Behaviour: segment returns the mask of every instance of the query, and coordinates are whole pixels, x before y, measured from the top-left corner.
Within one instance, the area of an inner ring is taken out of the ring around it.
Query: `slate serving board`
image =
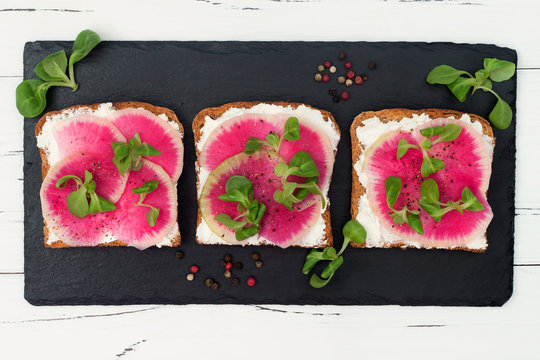
[[[442,62],[472,72],[482,67],[483,57],[492,57],[517,62],[515,50],[482,44],[330,42],[104,42],[75,67],[79,90],[73,93],[69,89],[55,88],[49,90],[47,112],[73,105],[134,100],[167,107],[175,111],[186,129],[184,170],[179,183],[179,220],[185,259],[175,259],[176,248],[154,248],[142,251],[131,248],[90,248],[48,249],[43,246],[43,225],[40,206],[41,164],[34,134],[37,119],[24,119],[25,298],[34,305],[93,304],[194,303],[223,304],[336,304],[351,305],[376,304],[500,306],[512,295],[515,171],[515,118],[510,128],[504,131],[494,130],[497,140],[488,199],[494,211],[494,218],[488,230],[489,248],[484,254],[457,251],[401,249],[349,249],[345,254],[345,263],[328,286],[321,289],[311,288],[300,269],[307,251],[299,248],[200,246],[194,241],[196,226],[195,155],[191,121],[201,109],[234,101],[289,101],[305,103],[332,112],[342,131],[330,194],[333,231],[336,247],[342,244],[341,228],[350,216],[351,162],[349,127],[355,115],[363,111],[397,107],[416,108],[445,108],[478,114],[486,118],[496,101],[493,96],[480,92],[460,104],[444,86],[431,86],[424,81],[428,71]],[[342,51],[346,52],[357,73],[366,72],[369,78],[363,85],[349,88],[351,99],[334,104],[327,90],[335,84],[335,77],[327,84],[313,82],[316,66],[328,58],[338,64],[337,55]],[[72,42],[39,41],[26,44],[24,52],[24,79],[34,78],[33,67],[51,52],[71,48]],[[244,264],[244,270],[234,272],[243,282],[237,288],[223,276],[219,261],[227,252]],[[515,115],[516,76],[509,81],[494,84],[494,88],[511,105]],[[201,269],[192,283],[185,280],[190,264],[198,264]],[[209,275],[222,284],[218,292],[205,287],[203,281]],[[260,253],[265,267],[257,270],[249,255],[255,250]],[[249,274],[257,277],[257,285],[250,289],[244,284]],[[372,60],[377,63],[376,71],[368,71],[367,64]]]

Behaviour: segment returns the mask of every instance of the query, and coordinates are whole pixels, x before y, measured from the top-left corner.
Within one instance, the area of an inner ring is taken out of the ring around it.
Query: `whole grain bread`
[[[318,109],[305,104],[280,101],[282,102],[238,102],[228,103],[218,107],[207,108],[199,112],[193,120],[192,127],[194,134],[194,138],[195,144],[197,144],[202,135],[202,129],[208,118],[215,120],[219,119],[226,111],[232,108],[245,109],[249,109],[262,103],[285,107],[289,107],[295,109],[302,105],[322,113],[324,120],[332,123],[334,129],[340,134],[340,129],[333,116],[330,112]],[[331,227],[330,208],[330,204],[328,204],[326,209],[322,216],[325,222],[324,236],[319,248],[333,246],[333,239]],[[199,183],[199,169],[200,165],[199,158],[200,152],[196,145],[196,153],[197,157],[196,163],[197,183],[197,189],[204,185]],[[203,220],[201,212],[199,208],[197,219],[197,228]],[[196,241],[202,245],[206,245],[203,241],[196,236]],[[264,240],[260,245],[275,245]],[[335,156],[338,151],[334,151]]]
[[[124,102],[113,102],[112,105],[115,110],[119,110],[131,108],[142,108],[158,116],[158,115],[165,114],[170,121],[173,121],[178,124],[183,139],[184,137],[184,129],[178,118],[174,112],[168,108],[156,106],[148,103],[132,101],[128,101]],[[45,114],[41,117],[36,126],[35,131],[36,138],[42,131],[42,129],[49,117],[60,114],[66,111],[70,111],[83,109],[88,109],[88,113],[91,113],[97,110],[101,103],[95,103],[97,104],[85,105],[78,105],[69,107],[56,111],[52,111]],[[49,231],[44,219],[44,243],[45,247],[54,248],[63,248],[74,247],[68,245],[61,241],[56,241],[48,245]],[[50,167],[46,152],[40,148],[40,155],[42,162],[42,180],[46,177]],[[120,241],[115,241],[97,245],[110,247],[113,246],[126,246],[128,245]],[[171,246],[175,247],[180,245],[181,241],[181,236],[178,230],[178,235],[174,237],[171,242]],[[176,223],[175,227],[178,227],[178,223]]]
[[[351,126],[350,131],[352,150],[352,181],[351,204],[351,218],[354,219],[358,216],[358,203],[361,197],[366,191],[366,187],[360,182],[359,177],[353,165],[359,160],[361,154],[366,150],[359,141],[356,134],[357,129],[364,126],[363,122],[368,119],[376,117],[383,123],[394,121],[400,121],[405,118],[411,118],[414,114],[419,115],[424,114],[428,115],[431,119],[453,117],[457,119],[461,118],[464,113],[458,111],[442,109],[423,109],[415,110],[400,108],[363,112],[356,116]],[[473,114],[467,113],[470,117],[472,122],[481,122],[483,133],[491,138],[495,145],[495,139],[492,128],[487,120],[480,116]],[[402,248],[413,247],[402,242],[394,242],[396,243],[386,244],[383,248],[400,247]],[[453,250],[462,250],[476,252],[484,252],[485,250],[470,249],[465,247],[457,247]],[[365,243],[362,244],[352,243],[350,245],[354,247],[366,247]]]

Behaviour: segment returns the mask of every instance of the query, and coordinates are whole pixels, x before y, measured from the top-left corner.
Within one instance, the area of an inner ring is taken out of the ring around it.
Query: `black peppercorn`
[[[329,90],[329,94],[331,95],[335,95],[335,94],[337,90],[336,88],[330,88]]]
[[[244,265],[240,262],[236,262],[234,266],[236,270],[242,270],[243,266]]]
[[[336,95],[334,95],[332,99],[333,99],[333,102],[338,103],[340,100],[338,96]]]
[[[232,280],[233,285],[238,286],[240,283],[240,279],[236,277],[235,276]]]
[[[364,82],[365,81],[366,81],[368,77],[367,76],[365,73],[362,73],[361,76]]]
[[[338,59],[342,61],[346,59],[347,57],[347,55],[346,54],[342,52],[342,54],[341,52],[338,56]]]
[[[219,283],[215,282],[213,284],[212,282],[211,289],[214,290],[218,290],[219,288]]]
[[[225,262],[230,262],[232,259],[232,257],[228,252],[224,257]]]
[[[375,70],[376,68],[376,63],[374,61],[370,61],[368,65],[368,68],[371,70]]]
[[[204,283],[207,287],[211,287],[214,282],[215,281],[211,278],[206,278],[204,282]]]
[[[220,260],[220,264],[222,267],[226,267],[225,266],[227,262],[223,259]]]
[[[254,260],[258,260],[260,259],[260,255],[256,252],[255,252],[251,254],[252,259]]]
[[[182,259],[184,256],[183,252],[181,250],[177,250],[179,251],[176,251],[176,258],[178,259]]]

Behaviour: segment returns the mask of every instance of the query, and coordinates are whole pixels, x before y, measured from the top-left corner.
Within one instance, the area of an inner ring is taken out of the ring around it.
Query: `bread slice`
[[[65,118],[82,114],[94,114],[99,116],[100,111],[112,111],[130,108],[142,108],[158,116],[165,116],[170,123],[174,123],[182,138],[184,138],[184,130],[182,125],[173,111],[167,108],[155,106],[144,102],[127,101],[125,102],[99,103],[88,105],[78,105],[69,107],[61,110],[48,112],[41,117],[36,126],[35,130],[35,134],[38,139],[38,143],[42,165],[42,178],[44,179],[47,174],[50,167],[48,149],[39,146],[39,136],[42,135],[45,124],[56,116],[61,116]],[[54,248],[63,248],[72,247],[59,240],[57,241],[49,241],[50,232],[44,220],[44,243],[45,247]],[[170,243],[162,244],[165,246],[171,246],[175,247],[180,245],[181,239],[178,222],[170,232],[171,239]],[[113,241],[97,245],[100,246],[129,246],[121,241]]]
[[[324,122],[330,124],[337,139],[334,150],[334,156],[337,152],[337,142],[339,142],[340,130],[331,113],[301,103],[281,102],[233,102],[217,107],[207,108],[198,113],[194,119],[192,125],[196,147],[197,160],[195,165],[197,176],[197,198],[199,198],[200,192],[204,183],[201,183],[199,157],[201,149],[204,144],[200,142],[206,127],[204,126],[213,121],[219,121],[221,117],[229,111],[234,112],[238,111],[240,112],[257,114],[259,108],[266,106],[272,108],[279,113],[286,113],[296,117],[295,111],[312,111],[320,113]],[[327,206],[325,211],[321,215],[324,222],[324,228],[322,236],[316,245],[309,245],[300,243],[293,246],[308,248],[320,248],[332,246],[333,242],[330,217],[330,203],[327,197]],[[197,230],[196,241],[202,245],[233,245],[220,240],[216,235],[214,241],[206,238],[201,238],[199,231],[204,221],[199,208],[197,220]],[[248,245],[275,245],[267,241],[259,239],[256,243],[251,243]],[[297,116],[301,122],[302,120],[301,116]],[[312,236],[310,232],[307,236]]]
[[[487,120],[475,114],[467,114],[453,110],[437,109],[424,109],[414,110],[399,108],[394,109],[387,109],[379,111],[370,111],[361,113],[355,117],[350,129],[352,149],[352,182],[351,205],[351,215],[352,219],[357,219],[359,212],[359,205],[360,199],[366,192],[365,184],[361,184],[360,175],[354,165],[360,161],[360,157],[366,149],[366,145],[360,142],[357,135],[357,131],[361,131],[365,121],[372,118],[378,118],[383,125],[387,124],[392,121],[399,122],[407,118],[411,118],[415,115],[422,116],[426,116],[430,119],[443,118],[450,118],[461,119],[465,114],[469,117],[472,124],[479,122],[481,126],[482,135],[486,137],[491,145],[490,153],[493,154],[493,148],[495,145],[495,138],[491,126]],[[410,248],[417,248],[417,246],[405,242],[401,240],[395,241],[383,241],[383,244],[370,244],[369,233],[368,240],[363,244],[350,243],[354,247],[376,247],[389,248],[393,247]],[[465,246],[450,248],[453,250],[463,250],[475,252],[484,252],[487,246],[487,239],[485,233],[483,239],[485,246]]]

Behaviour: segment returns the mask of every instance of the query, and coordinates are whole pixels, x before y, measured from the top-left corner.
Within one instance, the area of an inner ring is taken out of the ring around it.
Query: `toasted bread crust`
[[[183,138],[184,136],[184,129],[182,125],[174,112],[168,108],[156,106],[148,103],[132,101],[127,101],[125,102],[113,102],[112,105],[116,110],[120,110],[130,108],[142,108],[156,115],[165,114],[168,119],[172,120],[178,124]],[[73,110],[81,108],[87,108],[91,111],[97,110],[101,103],[95,103],[97,104],[85,105],[78,105],[69,107],[56,111],[52,111],[47,113],[42,116],[36,125],[35,132],[36,137],[41,133],[42,129],[46,122],[48,117],[60,114],[67,110]],[[49,235],[49,230],[44,219],[44,243],[45,247],[54,248],[67,248],[75,246],[70,246],[61,241],[57,241],[51,244],[47,243]],[[50,167],[45,151],[43,149],[39,148],[41,160],[42,160],[42,179],[44,179],[48,172]],[[98,246],[110,247],[115,246],[129,246],[121,241],[114,241],[97,245]],[[172,247],[178,247],[181,243],[181,237],[180,233],[171,241]]]
[[[207,108],[199,112],[194,119],[192,123],[195,145],[202,136],[202,129],[205,123],[207,116],[213,119],[218,119],[228,110],[232,108],[247,109],[251,108],[262,103],[279,106],[288,107],[295,109],[301,105],[306,106],[323,114],[323,118],[327,121],[331,121],[335,130],[340,134],[340,130],[333,116],[330,112],[315,108],[305,104],[282,101],[277,102],[236,102],[228,103],[218,107]],[[331,228],[330,205],[328,203],[326,210],[322,215],[325,222],[324,239],[320,247],[328,247],[333,245],[333,237]],[[200,152],[196,145],[196,153],[197,157],[196,164],[196,173],[199,174],[199,169],[200,165],[199,158]],[[199,208],[197,219],[197,228],[203,219]],[[200,245],[205,245],[196,235],[196,240]],[[197,190],[202,184],[199,183],[199,178],[197,175]],[[262,242],[261,245],[275,245],[268,242]],[[292,245],[298,247],[304,247],[306,246]],[[337,151],[334,151],[335,155]]]
[[[352,150],[352,181],[351,204],[351,218],[354,219],[358,216],[358,203],[361,196],[366,192],[366,188],[359,180],[359,176],[354,168],[354,164],[359,160],[361,154],[365,151],[364,147],[360,144],[356,135],[357,128],[364,126],[363,121],[377,116],[381,122],[386,123],[392,121],[399,121],[404,118],[410,118],[415,114],[419,115],[424,114],[428,115],[432,119],[453,117],[457,119],[461,118],[465,113],[453,110],[441,109],[423,109],[415,110],[400,108],[394,109],[388,109],[377,111],[369,111],[361,113],[356,116],[351,126],[350,131]],[[491,126],[487,120],[480,116],[473,114],[467,113],[473,122],[481,122],[483,133],[492,138],[495,145],[495,138]],[[417,248],[402,242],[383,245],[383,248],[390,248],[394,247],[407,248]],[[483,253],[486,249],[471,249],[464,247],[456,247],[451,250],[463,250],[472,252]],[[351,243],[350,246],[359,248],[366,247],[366,243],[362,244]]]

